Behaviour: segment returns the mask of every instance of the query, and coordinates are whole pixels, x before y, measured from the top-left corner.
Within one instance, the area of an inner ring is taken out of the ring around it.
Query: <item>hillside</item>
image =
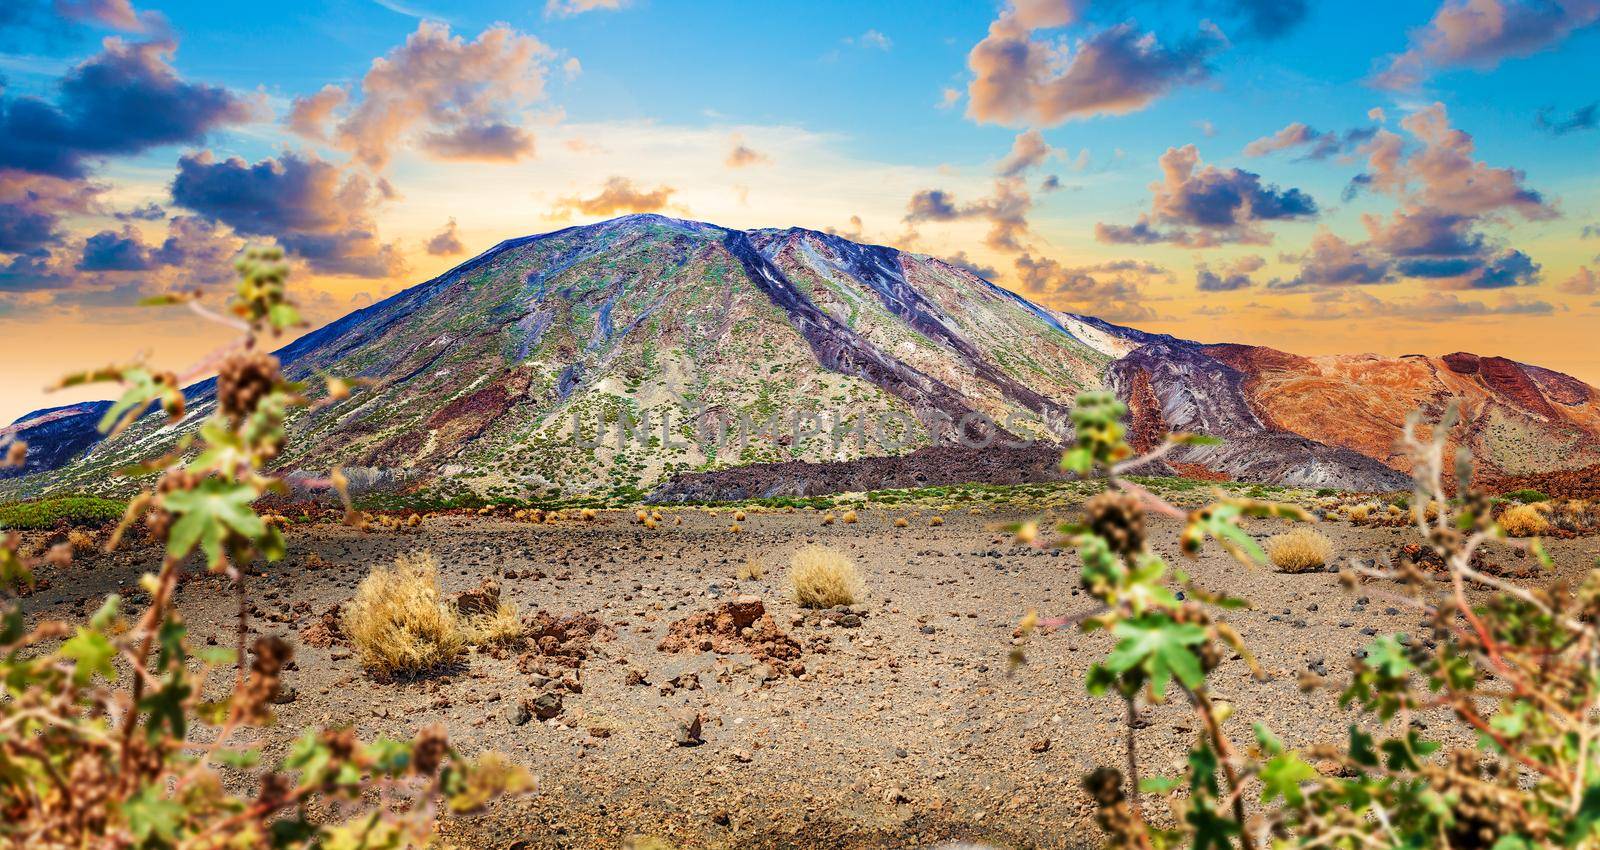
[[[278,352],[290,377],[335,374],[371,380],[350,402],[295,415],[285,468],[317,471],[341,463],[358,486],[436,495],[524,496],[540,492],[640,494],[676,478],[663,492],[692,492],[701,473],[759,464],[844,462],[836,486],[871,485],[873,477],[906,480],[891,464],[854,462],[940,446],[941,454],[918,453],[912,480],[994,476],[993,464],[955,443],[963,422],[968,444],[1064,434],[1065,413],[1077,392],[1109,386],[1129,401],[1140,441],[1151,445],[1168,429],[1202,431],[1226,438],[1222,447],[1187,449],[1172,466],[1184,474],[1371,490],[1405,486],[1404,464],[1391,448],[1408,409],[1439,410],[1449,397],[1461,398],[1469,414],[1468,444],[1496,477],[1537,476],[1600,462],[1600,394],[1573,378],[1500,358],[1455,354],[1440,358],[1302,357],[1250,346],[1208,345],[1053,312],[941,260],[802,229],[744,231],[651,215],[639,215],[507,241],[451,271],[311,332]],[[1,486],[14,495],[52,490],[115,491],[104,473],[158,449],[212,408],[210,381],[189,388],[190,413],[177,427],[149,416],[115,439],[101,442],[93,432],[96,404],[30,413],[0,435],[30,442],[30,465]],[[793,476],[766,474],[755,493],[727,471],[715,479],[750,495],[795,490]]]

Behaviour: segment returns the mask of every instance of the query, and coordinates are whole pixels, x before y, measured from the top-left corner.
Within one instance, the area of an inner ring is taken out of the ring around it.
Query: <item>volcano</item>
[[[1378,491],[1407,487],[1407,459],[1394,447],[1408,411],[1437,415],[1453,399],[1466,414],[1459,436],[1490,479],[1566,478],[1600,462],[1600,392],[1570,376],[1495,356],[1305,357],[1256,346],[1201,343],[1048,309],[943,260],[800,228],[741,230],[653,215],[633,215],[501,243],[457,268],[308,333],[277,352],[289,377],[303,379],[325,374],[364,378],[368,384],[345,403],[295,413],[282,466],[312,473],[340,464],[357,487],[438,496],[520,497],[540,492],[760,496],[879,483],[1003,479],[1019,463],[1045,476],[1075,394],[1109,388],[1129,403],[1132,433],[1146,447],[1172,429],[1222,437],[1221,446],[1185,447],[1162,471],[1288,485]],[[52,491],[109,492],[128,485],[105,474],[157,451],[212,410],[214,387],[208,380],[188,388],[189,413],[176,425],[151,414],[111,440],[93,431],[103,402],[29,413],[0,434],[30,443],[29,463],[1,485],[14,496]]]

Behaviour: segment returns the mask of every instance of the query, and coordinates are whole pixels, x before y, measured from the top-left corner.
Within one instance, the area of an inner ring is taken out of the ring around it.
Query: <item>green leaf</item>
[[[73,676],[74,683],[81,686],[88,684],[97,672],[109,680],[115,680],[116,671],[111,662],[116,655],[116,649],[104,634],[80,626],[74,637],[63,644],[60,650],[61,654],[76,661]]]
[[[1182,784],[1182,779],[1168,777],[1148,777],[1141,780],[1139,789],[1144,792],[1164,795],[1171,792]]]
[[[224,563],[223,543],[231,532],[254,541],[265,535],[266,525],[250,506],[258,494],[252,486],[209,477],[193,490],[169,492],[162,497],[163,506],[180,517],[173,525],[168,540],[168,554],[175,558],[186,557],[198,544],[213,569]]]
[[[1147,674],[1153,692],[1157,698],[1164,697],[1167,680],[1174,676],[1188,688],[1196,688],[1203,682],[1204,676],[1199,660],[1188,647],[1205,641],[1205,630],[1198,625],[1176,623],[1164,614],[1153,613],[1131,620],[1120,621],[1113,627],[1113,633],[1122,640],[1106,658],[1106,667],[1115,673],[1124,673],[1137,667]]]
[[[184,818],[184,811],[180,803],[164,798],[155,784],[145,786],[122,804],[122,810],[130,831],[141,844],[150,844],[153,837],[164,843],[175,843]]]
[[[1298,806],[1304,803],[1304,796],[1299,785],[1316,779],[1318,775],[1314,768],[1295,754],[1286,752],[1272,757],[1261,769],[1260,776],[1262,784],[1261,801],[1267,801],[1280,796],[1291,806]]]

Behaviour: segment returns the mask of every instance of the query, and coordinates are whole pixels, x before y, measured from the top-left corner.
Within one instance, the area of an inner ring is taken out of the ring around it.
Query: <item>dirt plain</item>
[[[1108,639],[1063,629],[1029,640],[1026,665],[1008,673],[1014,628],[1026,610],[1066,616],[1092,611],[1072,554],[1017,546],[999,526],[1022,514],[953,512],[932,528],[928,511],[868,509],[856,524],[821,526],[819,511],[753,513],[733,533],[728,514],[678,508],[655,530],[636,524],[632,511],[604,511],[594,521],[533,524],[492,517],[437,516],[410,530],[369,533],[330,523],[292,526],[289,557],[250,576],[253,631],[295,638],[296,657],[276,726],[251,732],[275,755],[307,725],[351,725],[363,736],[409,737],[421,725],[443,722],[463,750],[496,749],[527,765],[539,781],[535,793],[445,825],[446,840],[463,847],[620,847],[632,836],[656,836],[678,847],[908,848],[970,843],[1016,848],[1098,846],[1098,831],[1078,778],[1093,766],[1122,763],[1122,703],[1085,694],[1083,674],[1109,647]],[[1202,586],[1251,599],[1254,608],[1227,614],[1270,675],[1258,682],[1239,659],[1225,662],[1213,676],[1213,690],[1237,706],[1232,733],[1247,738],[1250,720],[1264,720],[1290,744],[1342,739],[1350,719],[1328,691],[1302,695],[1295,680],[1307,668],[1341,678],[1353,653],[1381,632],[1418,632],[1419,616],[1379,581],[1346,593],[1330,571],[1293,575],[1243,567],[1214,550],[1192,562],[1176,556],[1177,523],[1153,519],[1150,538],[1171,563],[1182,562]],[[590,615],[603,625],[575,670],[532,667],[515,652],[475,650],[455,667],[408,681],[383,681],[366,674],[346,644],[298,638],[349,597],[372,565],[417,548],[435,553],[445,592],[465,591],[491,576],[523,614]],[[749,595],[799,647],[798,666],[691,646],[675,654],[659,649],[673,623]],[[131,590],[156,553],[139,549],[85,558],[65,572],[46,570],[40,590],[24,602],[30,616],[81,615],[112,590]],[[789,553],[810,541],[837,547],[856,561],[866,583],[866,596],[848,611],[804,612],[785,597]],[[1187,705],[1167,703],[1141,716],[1140,744],[1145,775],[1171,774],[1197,731]],[[237,615],[233,593],[220,577],[196,577],[183,584],[178,603],[196,639],[232,645]],[[1386,559],[1413,531],[1324,522],[1342,562]],[[1576,576],[1594,562],[1600,539],[1551,541],[1559,576]],[[737,580],[739,567],[753,559],[767,570],[761,579]],[[531,702],[552,690],[560,695],[559,714],[545,718],[551,702]],[[1282,524],[1262,522],[1250,529],[1264,538]],[[1514,553],[1498,548],[1490,558],[1513,563]],[[698,736],[686,733],[693,716],[702,721]]]

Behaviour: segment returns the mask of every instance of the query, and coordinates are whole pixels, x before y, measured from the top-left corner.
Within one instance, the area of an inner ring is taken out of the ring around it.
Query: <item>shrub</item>
[[[909,520],[904,517],[896,517],[893,522],[893,526],[896,528],[905,528],[909,527]]]
[[[854,563],[840,551],[829,547],[812,545],[797,550],[792,557],[788,579],[793,598],[801,607],[822,608],[853,604],[861,593],[861,582]]]
[[[746,512],[742,510],[735,510],[734,517],[735,522],[744,522],[746,519]]]
[[[1544,503],[1527,503],[1512,506],[1503,511],[1498,520],[1500,527],[1511,537],[1533,537],[1547,532],[1551,526],[1546,514],[1549,507]]]
[[[1549,497],[1537,489],[1519,489],[1505,494],[1505,498],[1526,504],[1547,501]]]
[[[842,521],[846,524],[855,524],[858,520],[857,513],[853,510],[846,510],[841,517]]]
[[[295,407],[336,404],[351,393],[350,383],[328,376],[306,386],[285,381],[265,343],[301,322],[283,287],[288,268],[279,250],[250,249],[235,263],[242,276],[224,321],[245,334],[205,369],[215,367],[217,404],[198,427],[182,426],[186,401],[176,373],[153,372],[140,361],[70,375],[58,386],[115,383],[119,395],[98,424],[101,433],[118,433],[157,407],[190,448],[144,462],[148,483],[131,501],[105,546],[112,551],[139,519],[162,551],[159,570],[145,575],[138,598],[110,594],[96,614],[78,622],[26,617],[9,595],[0,619],[0,679],[7,683],[0,714],[0,800],[8,843],[56,847],[132,848],[421,846],[433,843],[438,800],[457,813],[479,809],[498,793],[526,790],[529,774],[492,753],[465,760],[450,746],[441,726],[425,728],[410,743],[390,738],[364,745],[351,730],[307,730],[275,757],[239,733],[268,722],[294,648],[280,637],[259,637],[248,653],[191,642],[172,602],[191,554],[216,577],[229,580],[240,612],[239,640],[248,633],[252,602],[244,579],[254,562],[279,560],[286,552],[281,523],[266,521],[251,506],[284,483],[258,464],[283,455],[285,417]],[[0,535],[0,592],[29,592],[39,560],[18,551],[20,536]],[[337,470],[315,485],[337,491],[351,525],[366,521],[350,502],[343,475]],[[71,543],[53,546],[45,558],[61,567],[71,563]],[[155,297],[155,304],[194,303],[199,292]],[[20,443],[12,443],[0,467],[25,462]]]
[[[76,555],[97,549],[97,540],[93,534],[79,529],[73,529],[68,532],[66,541]]]
[[[936,515],[930,518],[928,523],[930,527],[935,527],[942,526],[944,522],[943,517]]]
[[[399,555],[391,566],[377,566],[359,586],[354,598],[343,607],[343,625],[364,666],[383,675],[410,675],[421,673],[457,659],[465,649],[466,635],[458,616],[443,604],[438,584],[436,562],[430,553],[416,552]]]
[[[835,515],[828,513],[821,518],[821,525],[826,526],[831,526],[835,521]]]
[[[20,530],[44,530],[53,528],[62,523],[70,525],[99,526],[114,524],[122,517],[127,507],[126,502],[94,497],[69,496],[43,499],[0,505],[0,528]]]
[[[1346,510],[1346,515],[1351,522],[1358,523],[1365,522],[1369,519],[1371,508],[1369,504],[1363,503],[1347,507]]]
[[[494,612],[461,618],[461,625],[466,641],[480,646],[519,643],[525,636],[527,631],[514,605],[502,601]]]
[[[1282,571],[1294,573],[1318,569],[1326,565],[1332,554],[1332,543],[1326,536],[1306,526],[1299,526],[1289,531],[1269,538],[1265,544],[1265,550],[1272,563]]]
[[[1249,603],[1198,585],[1186,572],[1173,570],[1143,536],[1145,504],[1175,512],[1121,482],[1120,473],[1194,439],[1178,435],[1139,458],[1123,440],[1124,404],[1108,394],[1084,396],[1072,414],[1076,443],[1063,464],[1083,475],[1100,471],[1109,490],[1126,496],[1086,524],[1062,524],[1056,542],[1080,553],[1082,588],[1102,605],[1093,615],[1045,619],[1029,611],[1018,628],[1024,640],[1034,629],[1077,623],[1082,632],[1108,632],[1115,640],[1085,676],[1088,692],[1124,703],[1122,761],[1128,773],[1103,766],[1083,777],[1109,847],[1126,848],[1287,847],[1588,847],[1600,836],[1593,807],[1600,753],[1585,743],[1600,739],[1600,680],[1594,676],[1594,655],[1600,648],[1600,567],[1576,583],[1564,578],[1544,588],[1529,588],[1483,571],[1477,548],[1505,534],[1491,514],[1488,494],[1473,490],[1470,459],[1445,452],[1459,409],[1451,403],[1443,420],[1419,437],[1420,415],[1409,417],[1402,437],[1415,477],[1414,504],[1432,499],[1440,505],[1435,521],[1418,529],[1451,580],[1439,581],[1408,563],[1389,569],[1351,566],[1340,578],[1348,590],[1364,579],[1400,585],[1387,596],[1422,616],[1425,638],[1379,634],[1352,658],[1342,682],[1310,669],[1299,676],[1303,691],[1324,690],[1353,716],[1337,737],[1290,747],[1263,722],[1248,723],[1211,689],[1213,674],[1232,685],[1241,671],[1221,669],[1240,662],[1259,677],[1266,675],[1224,613]],[[1241,523],[1254,517],[1310,518],[1295,506],[1226,497],[1189,515],[1178,544],[1191,557],[1212,540],[1244,564],[1264,557]],[[1177,775],[1142,776],[1138,737],[1145,703],[1164,701],[1194,712],[1188,757],[1171,763]],[[1174,815],[1153,826],[1145,820],[1143,801],[1149,794],[1164,797]],[[1537,541],[1509,543],[1551,568],[1554,562]],[[1427,724],[1408,722],[1416,711],[1428,711]],[[1025,661],[1020,642],[1013,651],[1013,664]]]
[[[757,558],[748,558],[745,563],[740,566],[736,572],[736,578],[739,580],[760,580],[765,574],[765,567]]]

